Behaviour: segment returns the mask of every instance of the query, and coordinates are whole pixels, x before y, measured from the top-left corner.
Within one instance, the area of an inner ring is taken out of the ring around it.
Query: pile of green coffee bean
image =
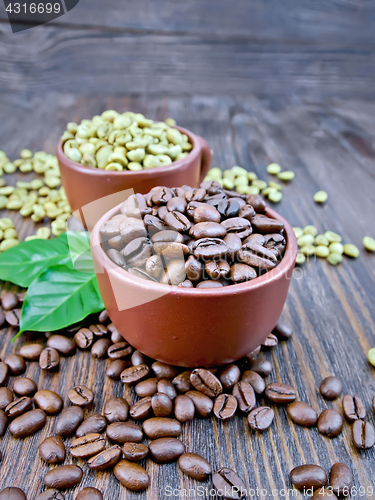
[[[11,162],[5,153],[0,150],[0,209],[19,211],[20,215],[24,217],[30,217],[36,223],[43,222],[47,216],[51,221],[51,227],[40,227],[34,235],[30,236],[25,240],[38,239],[48,239],[51,234],[58,236],[66,231],[66,222],[72,213],[63,188],[57,189],[61,184],[59,165],[56,156],[42,151],[34,154],[29,150],[25,149],[20,152],[20,158]],[[0,244],[0,252],[17,245],[19,241],[12,221],[8,217],[0,219],[0,235],[3,239]],[[34,172],[40,176],[30,181],[17,181],[15,186],[8,185],[2,175],[7,174],[13,174],[18,170],[23,173]]]
[[[258,179],[258,175],[253,172],[249,172],[239,166],[234,166],[233,168],[223,171],[219,168],[212,168],[208,173],[204,180],[214,180],[220,183],[224,189],[231,190],[235,190],[242,194],[250,195],[261,194],[273,203],[278,203],[282,198],[282,185],[273,181],[268,182]],[[271,164],[267,169],[269,173],[276,175],[281,180],[285,182],[291,181],[295,175],[293,171],[286,171],[282,172],[278,164]]]
[[[178,129],[174,128],[176,124],[173,119],[168,119],[164,122],[155,122],[139,113],[127,112],[121,114],[113,110],[108,110],[99,115],[95,116],[90,120],[82,120],[80,124],[72,122],[67,124],[67,129],[62,137],[63,149],[66,156],[71,160],[86,166],[113,171],[121,171],[125,170],[136,171],[164,166],[168,165],[185,157],[193,147],[187,135],[181,133]]]

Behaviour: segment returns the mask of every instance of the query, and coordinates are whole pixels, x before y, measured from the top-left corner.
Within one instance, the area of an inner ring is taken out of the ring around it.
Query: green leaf
[[[80,321],[90,314],[103,310],[104,306],[101,299],[95,274],[79,272],[71,265],[52,266],[45,270],[33,281],[28,290],[23,304],[19,334],[25,331],[52,331],[61,329]]]
[[[9,281],[23,287],[28,287],[36,277],[40,274],[42,270],[49,266],[66,263],[70,261],[68,241],[66,233],[57,238],[49,240],[40,240],[38,239],[21,243],[17,246],[6,251],[0,255],[0,280]]]

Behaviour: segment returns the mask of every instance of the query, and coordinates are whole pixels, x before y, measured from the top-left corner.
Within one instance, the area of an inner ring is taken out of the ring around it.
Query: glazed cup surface
[[[59,163],[61,174],[62,184],[73,212],[81,209],[87,205],[115,193],[131,189],[136,193],[147,193],[154,187],[159,185],[172,187],[186,184],[196,188],[203,179],[210,168],[212,158],[210,148],[204,139],[181,127],[175,127],[188,136],[193,148],[185,158],[174,162],[167,166],[139,171],[111,171],[85,166],[71,160],[64,154],[61,140],[57,146],[56,153]],[[108,206],[103,204],[106,208],[105,213],[108,209]]]
[[[112,321],[122,336],[133,346],[149,357],[170,364],[185,367],[214,366],[229,363],[239,359],[253,350],[262,343],[277,323],[285,303],[297,255],[297,242],[292,228],[280,215],[268,208],[266,214],[284,222],[287,242],[284,257],[277,267],[260,277],[245,283],[210,289],[190,289],[156,283],[136,277],[114,264],[107,256],[101,246],[100,226],[119,211],[118,206],[103,216],[94,227],[91,237],[91,249],[102,299]]]

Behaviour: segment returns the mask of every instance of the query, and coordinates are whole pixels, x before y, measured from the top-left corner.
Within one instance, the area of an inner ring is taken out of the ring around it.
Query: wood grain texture
[[[75,29],[47,25],[16,34],[11,33],[9,25],[0,22],[0,91],[70,92],[80,94],[100,93],[104,88],[108,94],[149,95],[248,95],[252,93],[268,95],[294,94],[312,99],[320,99],[325,96],[336,96],[373,98],[375,94],[373,82],[375,78],[375,52],[372,47],[329,43],[320,45],[302,44],[298,41],[267,41],[218,38],[212,35],[188,34],[183,36],[147,33],[125,33],[99,29]]]
[[[375,181],[375,102],[336,99],[326,102],[303,102],[299,98],[213,97],[201,96],[178,98],[84,97],[67,93],[25,94],[2,94],[0,98],[0,115],[8,118],[0,121],[0,147],[13,159],[22,147],[52,150],[66,122],[89,117],[108,108],[139,111],[154,119],[162,119],[173,115],[179,124],[205,137],[214,151],[214,165],[224,169],[237,164],[257,173],[259,178],[272,179],[266,172],[266,165],[273,160],[296,172],[295,180],[284,188],[284,197],[276,209],[294,225],[315,224],[321,232],[330,229],[340,233],[345,241],[355,243],[362,249],[361,240],[365,234],[375,235],[374,203]],[[345,393],[361,395],[368,411],[368,419],[374,424],[371,401],[375,394],[375,373],[366,360],[367,349],[375,345],[375,256],[362,251],[356,261],[347,259],[335,269],[325,261],[312,261],[295,274],[283,316],[293,327],[295,334],[291,341],[261,355],[273,362],[274,369],[268,380],[289,383],[296,388],[300,400],[311,403],[317,410],[333,407],[340,410],[341,402],[325,402],[317,392],[321,379],[333,373],[343,380]],[[183,440],[189,451],[197,452],[209,460],[215,470],[223,465],[235,469],[249,487],[267,490],[264,495],[255,492],[252,498],[284,498],[282,488],[290,488],[289,473],[292,468],[303,463],[318,463],[328,471],[334,462],[341,461],[353,468],[356,487],[375,487],[373,469],[375,450],[360,453],[354,448],[348,423],[341,436],[331,441],[321,436],[316,429],[307,430],[292,424],[283,408],[276,408],[276,420],[270,430],[261,435],[250,431],[246,418],[239,416],[228,423],[198,419],[184,426]],[[27,375],[37,381],[39,388],[50,388],[59,392],[67,403],[66,390],[73,384],[85,384],[95,390],[96,398],[92,411],[101,411],[105,399],[113,395],[121,396],[125,393],[122,384],[104,377],[107,361],[92,360],[89,354],[80,352],[72,358],[63,358],[60,372],[53,375],[40,373],[37,363],[28,363]],[[46,428],[24,441],[17,441],[6,434],[0,443],[4,457],[0,469],[0,488],[12,485],[24,488],[32,500],[41,489],[42,478],[49,468],[41,463],[37,454],[37,448],[42,439],[53,433],[55,418],[49,418]],[[125,491],[111,473],[85,472],[82,486],[95,486],[103,491],[105,500],[120,499],[166,499],[165,487],[196,489],[197,483],[181,474],[175,464],[159,466],[148,460],[147,469],[151,476],[151,486],[145,493],[137,494]],[[11,344],[14,331],[3,329],[0,335],[0,357],[18,349],[26,339],[22,338]],[[311,197],[319,189],[327,190],[330,198],[324,206],[317,206]],[[16,218],[23,236],[33,232],[33,225]],[[67,500],[75,499],[78,489],[65,495]],[[207,493],[197,498],[208,500],[216,498]],[[299,493],[294,496],[290,492],[286,498],[303,498]],[[374,495],[366,493],[359,498],[372,499]],[[126,390],[126,398],[135,398]],[[262,397],[258,404],[267,403]],[[211,488],[209,481],[203,485]]]

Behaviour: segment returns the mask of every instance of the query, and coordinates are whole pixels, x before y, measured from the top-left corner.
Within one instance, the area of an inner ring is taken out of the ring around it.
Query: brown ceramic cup
[[[160,284],[136,277],[114,264],[107,256],[102,248],[99,229],[103,223],[118,213],[120,207],[116,207],[103,216],[94,227],[91,237],[91,248],[100,291],[105,306],[113,323],[124,338],[137,349],[151,358],[174,365],[187,367],[214,366],[232,362],[246,355],[260,345],[274,328],[281,314],[287,295],[297,255],[297,242],[293,229],[281,216],[269,208],[266,215],[284,221],[287,244],[284,257],[277,267],[260,277],[245,283],[210,289],[192,289]]]
[[[62,184],[65,190],[69,204],[74,212],[89,204],[105,197],[124,190],[133,189],[135,193],[147,193],[154,187],[159,185],[171,187],[186,185],[195,187],[200,184],[210,168],[212,156],[210,148],[204,139],[181,127],[176,127],[183,133],[187,135],[194,146],[186,157],[167,166],[139,171],[111,171],[85,166],[71,160],[64,154],[61,140],[57,146],[56,153],[59,163],[61,174]]]

